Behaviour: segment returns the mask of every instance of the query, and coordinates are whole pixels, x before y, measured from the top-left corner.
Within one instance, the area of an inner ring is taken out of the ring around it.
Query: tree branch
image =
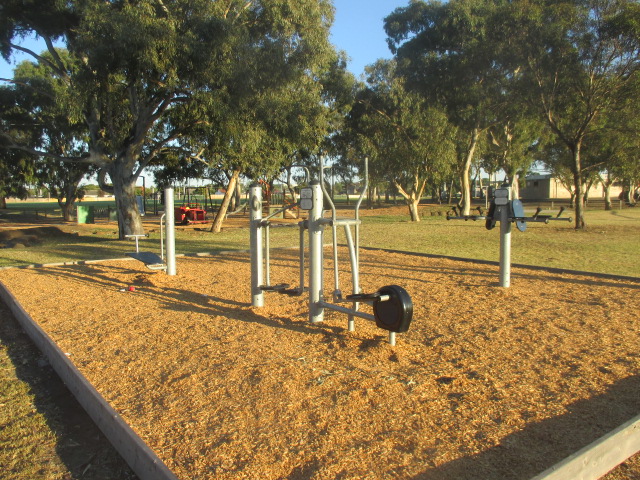
[[[0,133],[0,137],[1,137],[8,141],[8,145],[4,145],[4,148],[18,150],[37,156],[46,157],[65,162],[87,164],[96,164],[96,156],[91,154],[78,157],[71,157],[55,154],[45,151],[40,150],[24,145],[19,144],[14,141],[13,137],[5,133]]]
[[[55,71],[58,75],[64,79],[67,84],[69,82],[69,78],[65,70],[60,69],[59,66],[31,50],[14,44],[10,44],[10,47],[17,50],[27,54],[31,56],[39,62],[47,65]]]

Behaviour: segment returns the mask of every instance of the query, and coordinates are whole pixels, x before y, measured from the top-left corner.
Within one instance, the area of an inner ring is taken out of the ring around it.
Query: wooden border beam
[[[533,478],[532,480],[559,480],[570,479],[595,480],[603,476],[635,454],[640,451],[640,415],[639,415],[587,446]]]
[[[11,311],[23,329],[46,358],[67,387],[111,443],[141,480],[179,480],[122,418],[95,388],[88,381],[58,346],[30,316],[4,284],[0,281],[0,298]]]

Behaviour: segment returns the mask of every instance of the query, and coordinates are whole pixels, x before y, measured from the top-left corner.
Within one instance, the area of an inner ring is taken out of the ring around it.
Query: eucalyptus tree
[[[65,220],[70,221],[75,203],[79,196],[78,191],[80,182],[95,170],[88,162],[65,162],[64,158],[78,157],[87,152],[86,141],[88,132],[79,112],[79,106],[75,98],[69,95],[63,80],[49,66],[50,56],[46,52],[42,55],[43,61],[35,63],[27,61],[21,62],[14,71],[13,82],[8,86],[0,88],[5,92],[3,105],[0,111],[0,119],[4,133],[10,132],[9,137],[12,141],[19,139],[20,148],[10,149],[33,156],[35,182],[41,186],[46,187],[58,202]],[[66,51],[57,50],[58,57],[70,61]]]
[[[6,200],[9,196],[23,199],[27,197],[28,193],[27,185],[35,183],[35,157],[23,151],[6,148],[9,143],[0,135],[0,208],[6,208]],[[15,92],[9,88],[0,85],[0,128],[25,142],[34,142],[33,132],[17,128],[13,124],[7,117],[21,116],[14,106],[15,98]]]
[[[2,141],[0,139],[0,209],[7,209],[6,199],[12,197],[26,199],[28,195],[28,190],[27,185],[35,183],[35,179],[34,174],[35,166],[33,157],[23,152],[1,148]]]
[[[430,106],[421,95],[406,90],[403,78],[395,76],[395,62],[381,60],[367,69],[367,85],[359,94],[351,114],[350,126],[356,135],[362,151],[369,153],[372,169],[392,183],[408,205],[411,221],[419,221],[418,205],[429,181],[438,183],[439,177],[445,175],[453,161],[455,128],[447,121],[447,117],[440,109]]]
[[[631,97],[624,108],[611,113],[605,117],[603,127],[592,133],[586,140],[583,154],[591,163],[597,166],[597,173],[604,190],[605,204],[606,211],[612,209],[612,200],[610,194],[611,186],[615,183],[621,184],[626,195],[625,201],[631,203],[635,201],[633,195],[636,189],[640,187],[640,117],[637,113],[635,97]]]
[[[61,2],[45,0],[36,5],[22,0],[5,0],[0,25],[0,48],[6,59],[17,49],[43,61],[41,56],[19,45],[20,36],[32,33],[45,40],[51,57],[47,62],[67,84],[70,93],[82,101],[81,113],[89,131],[87,155],[74,160],[92,163],[100,169],[99,182],[102,189],[115,193],[121,236],[143,231],[135,199],[135,183],[144,168],[158,161],[162,153],[192,145],[187,137],[200,135],[203,129],[218,132],[227,115],[235,115],[238,105],[248,104],[247,99],[308,77],[309,72],[316,72],[333,51],[327,37],[334,10],[329,0],[283,0],[276,2],[261,0],[130,0]],[[56,53],[54,46],[56,40],[64,45],[69,52],[74,68]],[[239,131],[243,129],[241,118],[232,126]],[[233,137],[222,130],[221,135],[226,139]],[[252,119],[245,116],[244,121],[251,124]],[[226,161],[229,152],[222,152]]]
[[[566,165],[573,177],[573,191],[576,197],[575,229],[586,228],[583,204],[587,174],[582,153],[583,146],[593,132],[600,127],[601,117],[618,109],[628,96],[640,68],[640,6],[635,0],[537,0],[526,2],[509,2],[505,8],[505,34],[512,38],[511,47],[520,71],[518,76],[523,85],[523,91],[556,138],[565,147],[567,158]]]
[[[484,156],[484,163],[488,166],[487,171],[492,172],[502,169],[505,173],[508,182],[512,187],[512,194],[515,199],[519,197],[520,175],[525,176],[535,161],[545,138],[543,130],[545,124],[525,114],[514,112],[502,122],[488,129],[487,147]]]
[[[501,2],[497,0],[453,0],[446,2],[414,0],[406,7],[399,8],[385,18],[384,23],[389,45],[397,60],[399,73],[407,78],[408,87],[419,92],[431,101],[439,103],[446,109],[450,122],[458,128],[462,140],[459,144],[457,163],[457,170],[461,183],[462,196],[460,204],[465,214],[470,212],[471,198],[469,173],[483,136],[493,126],[499,123],[505,116],[503,111],[508,102],[505,96],[505,83],[511,81],[513,74],[497,56],[497,44],[503,40],[499,27],[495,22],[495,11]]]

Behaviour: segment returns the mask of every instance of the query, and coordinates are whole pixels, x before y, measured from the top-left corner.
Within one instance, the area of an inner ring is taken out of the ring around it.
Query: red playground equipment
[[[180,207],[175,207],[174,211],[175,219],[176,224],[181,224],[183,225],[199,223],[207,223],[206,216],[206,211],[197,204],[187,204]]]

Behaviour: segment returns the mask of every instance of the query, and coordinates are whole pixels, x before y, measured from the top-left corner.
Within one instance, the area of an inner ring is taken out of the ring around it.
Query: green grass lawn
[[[513,226],[511,237],[511,251],[513,263],[640,277],[640,209],[629,208],[622,211],[588,211],[587,218],[588,227],[586,231],[576,231],[571,223],[560,222],[542,223],[528,223],[526,232],[520,232]],[[492,231],[486,230],[483,221],[472,221],[448,220],[438,216],[425,216],[421,222],[411,223],[408,218],[392,220],[386,216],[378,217],[364,217],[362,229],[362,245],[366,246],[495,261],[499,260],[500,239],[499,224]]]
[[[640,277],[640,208],[628,208],[621,210],[588,210],[586,217],[588,228],[584,231],[576,231],[570,222],[529,223],[525,232],[512,228],[512,263],[532,265]],[[486,230],[483,221],[446,220],[444,216],[425,215],[421,222],[410,222],[408,215],[377,215],[363,215],[360,229],[362,246],[495,261],[499,260],[500,225],[490,231]],[[116,223],[111,224],[79,225],[67,224],[62,228],[68,234],[44,238],[42,243],[29,247],[0,249],[0,267],[114,258],[121,258],[134,249],[133,242],[118,240]],[[206,232],[206,226],[176,229],[176,252],[185,254],[249,248],[248,219],[245,227],[225,228],[219,235]],[[272,228],[271,247],[298,245],[298,228]],[[160,253],[160,237],[159,222],[154,226],[152,218],[148,228],[149,237],[140,241],[140,249]],[[9,228],[12,216],[5,214],[4,228]],[[330,228],[325,231],[325,241],[330,242]],[[344,215],[353,215],[349,210]]]

